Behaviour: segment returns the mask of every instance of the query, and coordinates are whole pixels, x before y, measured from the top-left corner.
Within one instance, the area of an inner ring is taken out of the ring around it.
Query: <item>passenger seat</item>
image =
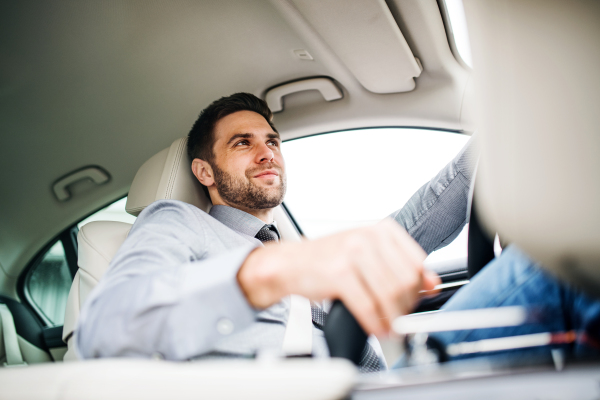
[[[44,341],[43,328],[42,324],[38,321],[31,311],[18,301],[4,296],[0,296],[0,367],[15,366],[39,363],[51,362],[52,360]]]
[[[18,341],[16,330],[12,314],[5,304],[0,304],[0,361],[3,366],[11,366],[28,365],[23,360],[23,359]]]

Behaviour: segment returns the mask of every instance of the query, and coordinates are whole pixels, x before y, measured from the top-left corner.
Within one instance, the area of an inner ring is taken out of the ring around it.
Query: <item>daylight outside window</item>
[[[307,237],[313,239],[356,227],[371,225],[376,223],[403,206],[415,192],[437,174],[460,150],[468,142],[469,136],[450,132],[419,129],[381,128],[348,131],[319,135],[288,141],[281,146],[286,163],[288,187],[285,203]],[[466,228],[451,245],[431,254],[428,259],[430,263],[465,258],[467,253]]]

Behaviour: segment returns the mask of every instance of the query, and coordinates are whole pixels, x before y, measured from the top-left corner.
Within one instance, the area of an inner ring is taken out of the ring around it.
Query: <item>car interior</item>
[[[185,363],[132,359],[78,361],[73,349],[73,333],[81,307],[128,234],[136,215],[157,199],[176,199],[208,211],[212,205],[190,170],[185,138],[200,111],[214,100],[236,92],[249,92],[267,101],[285,146],[327,137],[336,139],[317,160],[323,169],[340,162],[343,140],[364,129],[360,140],[384,147],[373,130],[394,129],[394,136],[410,131],[430,139],[425,146],[398,148],[397,159],[441,146],[435,135],[457,139],[431,170],[435,174],[476,131],[480,150],[469,228],[465,228],[464,256],[426,264],[441,276],[440,294],[421,300],[414,313],[433,313],[501,251],[499,243],[515,243],[556,276],[594,296],[600,295],[599,252],[600,138],[598,134],[600,6],[596,1],[472,0],[180,0],[169,2],[127,0],[119,2],[3,2],[0,6],[0,88],[1,116],[0,277],[0,398],[16,398],[195,398],[204,393],[216,398],[433,398],[479,398],[493,391],[495,398],[552,396],[590,399],[597,395],[598,364],[540,366],[496,371],[474,363],[456,371],[443,368],[413,371],[389,377],[358,377],[355,366],[341,359],[238,360]],[[301,210],[302,202],[290,194],[274,213],[283,241],[312,239],[308,223],[342,204],[319,189],[310,194],[318,209]],[[356,179],[357,169],[369,163],[362,153],[351,155],[356,164],[343,167],[348,183],[347,201],[358,213],[373,208],[382,219],[395,209],[363,201],[358,192],[377,190],[380,185]],[[130,216],[97,220],[93,217],[119,203]],[[398,355],[401,339],[381,342],[388,363]],[[309,146],[291,157],[290,166],[316,161]],[[385,176],[390,185],[403,186],[399,171],[388,170]],[[467,26],[472,56],[458,48]],[[341,190],[335,182],[324,183],[332,191]],[[396,158],[374,150],[374,157]]]

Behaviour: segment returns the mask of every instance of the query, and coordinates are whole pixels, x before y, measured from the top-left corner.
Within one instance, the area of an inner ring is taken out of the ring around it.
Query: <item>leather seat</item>
[[[71,337],[75,328],[80,309],[91,291],[95,287],[106,270],[117,251],[128,235],[132,225],[127,223],[111,221],[95,221],[84,225],[78,232],[78,270],[75,276],[68,296],[63,329],[63,341],[67,343],[68,349],[64,357],[65,360],[74,359]]]
[[[28,364],[43,363],[53,361],[51,357],[43,337],[43,326],[35,316],[31,310],[18,301],[4,296],[0,296],[0,367],[18,365],[24,363]]]
[[[516,245],[554,274],[593,295],[600,296],[600,187],[600,114],[597,109],[600,102],[600,46],[596,45],[600,34],[600,1],[569,2],[534,0],[500,0],[494,1],[464,0],[473,57],[475,98],[478,109],[477,129],[480,135],[481,155],[477,173],[476,205],[484,226],[492,233],[497,231],[501,238]]]
[[[211,204],[201,185],[191,171],[191,163],[186,151],[187,138],[181,138],[174,141],[171,146],[156,154],[142,165],[138,171],[131,186],[125,210],[130,214],[137,216],[147,206],[155,201],[163,199],[179,200],[192,204],[206,212],[210,210]],[[72,337],[81,308],[91,291],[97,284],[109,266],[112,259],[130,231],[132,224],[108,221],[95,221],[84,225],[80,230],[78,236],[78,269],[71,287],[68,298],[62,339],[69,345],[64,360],[76,360]],[[274,217],[283,240],[300,240],[300,236],[282,207],[276,207]]]

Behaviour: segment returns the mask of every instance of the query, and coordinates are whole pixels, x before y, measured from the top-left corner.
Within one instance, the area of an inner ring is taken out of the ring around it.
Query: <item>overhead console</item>
[[[288,0],[314,29],[365,89],[380,94],[405,92],[412,91],[415,87],[414,79],[421,74],[422,67],[413,54],[384,0],[355,0],[350,3],[345,0]]]

